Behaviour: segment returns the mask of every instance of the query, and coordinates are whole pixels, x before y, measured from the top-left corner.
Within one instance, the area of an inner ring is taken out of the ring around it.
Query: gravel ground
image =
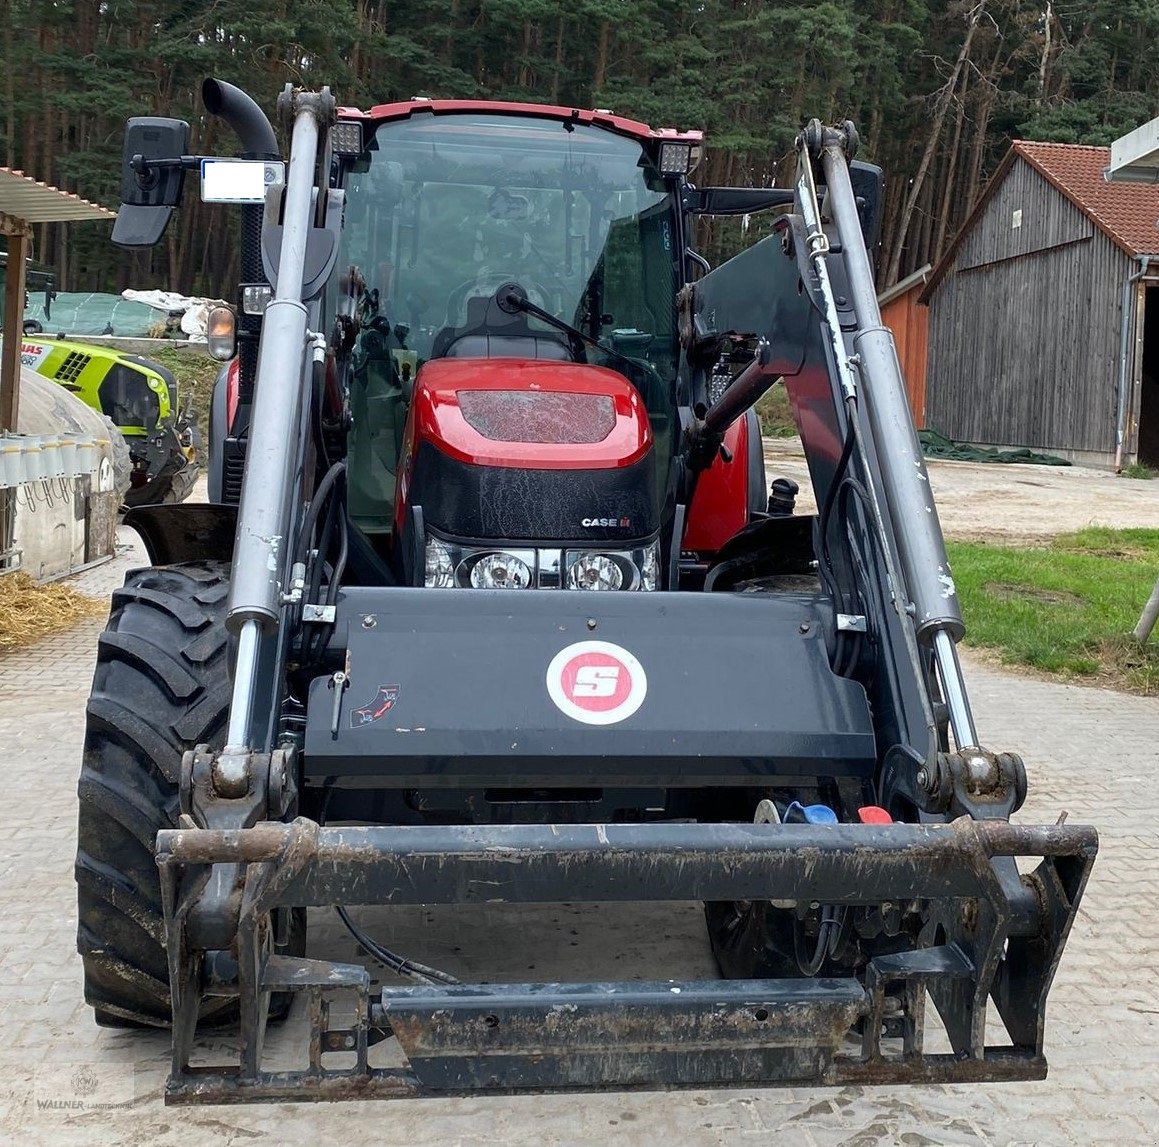
[[[1008,541],[1036,539],[1093,526],[1159,528],[1159,481],[1122,478],[1111,471],[1079,466],[1062,467],[1018,464],[985,464],[928,460],[927,465],[943,530],[948,537],[964,540],[992,538]],[[766,466],[769,480],[781,475],[797,481],[803,491],[797,502],[800,513],[816,511],[799,439],[764,439]]]

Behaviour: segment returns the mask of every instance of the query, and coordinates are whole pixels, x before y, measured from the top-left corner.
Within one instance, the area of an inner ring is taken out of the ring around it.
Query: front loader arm
[[[925,465],[911,416],[891,332],[882,324],[849,165],[856,138],[851,125],[826,129],[814,121],[799,136],[792,210],[777,220],[775,233],[698,281],[683,298],[685,346],[691,359],[710,360],[726,338],[746,339],[757,345],[754,358],[692,429],[691,461],[710,460],[723,429],[772,385],[783,379],[802,439],[819,507],[817,556],[839,613],[867,613],[867,628],[877,639],[851,671],[874,696],[881,750],[893,786],[908,772],[903,789],[921,805],[916,776],[935,772],[938,736],[933,702],[944,699],[958,749],[977,748],[978,738],[954,646],[965,630]],[[936,665],[939,695],[932,692],[931,665]]]
[[[326,277],[309,293],[313,275],[307,259],[316,213],[315,197],[328,193],[315,185],[319,148],[336,108],[328,88],[319,93],[293,93],[288,87],[282,98],[282,108],[292,119],[291,149],[279,227],[270,220],[272,203],[267,203],[267,228],[281,233],[275,271],[270,276],[275,291],[265,310],[256,377],[254,405],[234,547],[228,625],[239,637],[226,746],[230,754],[269,750],[271,714],[280,711],[282,645],[280,625],[290,591],[290,563],[296,540],[292,531],[306,497],[307,401],[315,357],[324,354],[326,340],[316,332],[319,316],[316,292]],[[327,245],[336,253],[336,241]]]

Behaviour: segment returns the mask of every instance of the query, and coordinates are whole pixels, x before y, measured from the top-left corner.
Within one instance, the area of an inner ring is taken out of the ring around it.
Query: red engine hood
[[[622,375],[602,367],[540,360],[444,358],[426,362],[417,375],[406,444],[414,448],[427,441],[449,456],[474,465],[545,469],[605,469],[628,466],[640,460],[653,444],[648,414],[637,391]]]

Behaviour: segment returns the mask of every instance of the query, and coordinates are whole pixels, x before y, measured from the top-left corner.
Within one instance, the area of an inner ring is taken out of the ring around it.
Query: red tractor
[[[879,321],[871,267],[881,204],[881,171],[856,159],[853,125],[805,127],[789,188],[698,188],[699,137],[574,108],[420,100],[353,112],[323,92],[286,92],[287,163],[263,114],[240,90],[208,80],[205,103],[238,131],[243,160],[191,156],[180,120],[130,120],[117,242],[155,243],[179,199],[185,170],[200,169],[203,197],[244,205],[239,314],[211,321],[212,349],[236,356],[215,397],[212,504],[134,510],[154,562],[116,593],[94,680],[82,777],[77,875],[87,998],[103,1022],[173,1025],[172,1101],[414,1095],[494,1090],[747,1083],[950,1082],[1042,1077],[1045,999],[1098,845],[1091,828],[1010,824],[1026,793],[1022,760],[980,743],[955,652],[963,622],[890,334]],[[365,933],[346,911],[353,904],[701,900],[722,980],[695,983],[465,984]],[[776,383],[786,385],[807,457],[819,513],[794,514],[791,484],[768,493],[753,403]],[[713,271],[690,245],[696,215],[778,211],[769,236]],[[304,995],[311,1035],[307,1069],[273,1073],[263,1059],[265,1022]],[[306,912],[333,908],[387,976],[305,954]],[[196,1026],[238,1015],[243,1043],[238,1063],[191,1065]],[[933,1000],[952,1051],[928,1054],[922,1044],[926,999]],[[1006,1028],[1006,1043],[986,1040],[988,1000]],[[384,1042],[405,1054],[405,1068],[375,1061]]]

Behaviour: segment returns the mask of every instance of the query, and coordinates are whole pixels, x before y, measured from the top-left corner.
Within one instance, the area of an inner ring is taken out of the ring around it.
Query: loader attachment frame
[[[756,1084],[940,1083],[1044,1078],[1044,1003],[1097,849],[1094,829],[1068,826],[1034,827],[963,818],[949,825],[622,825],[323,828],[302,817],[287,825],[161,831],[158,841],[175,1006],[174,1059],[166,1096],[171,1103],[298,1099],[390,1098],[432,1094]],[[267,950],[262,923],[277,906],[334,904],[766,899],[774,896],[825,902],[865,920],[877,904],[914,904],[922,916],[922,948],[872,958],[863,978],[570,984],[438,984],[371,991],[370,975],[362,966],[278,957]],[[218,993],[239,995],[243,1042],[239,1063],[191,1067],[195,1010],[179,1008],[203,970],[184,943],[190,911],[214,864],[242,864],[245,878],[237,926],[237,977],[218,981]],[[271,991],[305,994],[310,1033],[308,1065],[300,1071],[263,1070],[264,1008]],[[932,1054],[924,1049],[924,1004],[927,993],[938,1010],[951,1050]],[[368,1049],[392,1032],[409,1061],[405,1068],[371,1067]],[[1000,877],[1002,863],[1016,857],[1041,857],[1038,867],[1014,887],[1030,901],[1029,909]],[[1011,1044],[986,1043],[987,998],[993,999]],[[331,1027],[330,1007],[344,996],[355,1022]],[[354,1067],[327,1068],[323,1055],[354,1052]]]

